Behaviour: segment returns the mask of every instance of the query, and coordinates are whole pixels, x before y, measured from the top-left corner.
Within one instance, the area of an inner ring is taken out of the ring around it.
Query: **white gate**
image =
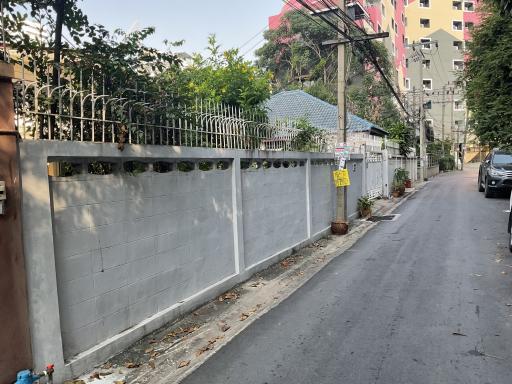
[[[382,196],[383,192],[383,175],[384,171],[383,162],[383,154],[376,152],[367,152],[365,157],[366,175],[366,195],[372,198],[377,198]]]

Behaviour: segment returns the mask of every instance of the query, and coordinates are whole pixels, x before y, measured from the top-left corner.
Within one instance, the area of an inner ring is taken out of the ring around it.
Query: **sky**
[[[88,15],[90,22],[102,24],[109,29],[113,30],[119,28],[127,31],[133,28],[137,29],[148,26],[155,26],[156,34],[147,40],[147,44],[156,48],[163,48],[163,40],[176,41],[185,39],[185,44],[176,50],[190,53],[197,52],[203,53],[207,43],[208,34],[215,33],[219,44],[225,49],[240,48],[240,54],[245,54],[247,59],[254,60],[254,50],[263,43],[263,30],[268,26],[268,17],[278,13],[283,5],[281,0],[199,0],[193,1],[169,0],[83,0],[79,4],[83,11]]]

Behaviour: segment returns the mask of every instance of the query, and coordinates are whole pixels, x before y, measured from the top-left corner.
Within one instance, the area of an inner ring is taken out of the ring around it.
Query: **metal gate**
[[[383,157],[382,153],[372,152],[366,152],[366,195],[372,198],[377,198],[382,196],[383,192],[383,175],[384,171],[383,162]]]

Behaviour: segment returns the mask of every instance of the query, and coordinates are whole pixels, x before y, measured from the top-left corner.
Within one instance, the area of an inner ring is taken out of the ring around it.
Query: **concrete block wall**
[[[348,194],[347,208],[349,219],[352,220],[356,219],[358,216],[357,202],[360,197],[366,193],[363,193],[364,184],[363,180],[364,174],[363,166],[364,167],[363,157],[356,155],[352,155],[350,160],[347,163],[347,168],[349,172],[351,184],[348,188],[347,196]]]
[[[124,173],[113,175],[84,175],[50,178],[53,197],[54,235],[55,255],[64,357],[69,358],[82,352],[219,281],[235,273],[232,216],[232,199],[231,176],[229,170],[202,171],[196,170],[188,173],[175,171],[163,174],[148,172],[135,176]]]
[[[146,334],[215,297],[258,271],[290,254],[295,247],[315,240],[328,233],[334,210],[335,189],[332,184],[332,154],[230,150],[130,145],[121,153],[114,144],[41,141],[27,141],[20,144],[23,194],[23,230],[27,275],[29,310],[34,368],[42,369],[48,361],[56,362],[56,384],[80,374],[125,348]],[[151,164],[158,161],[178,162],[185,160],[197,163],[204,160],[229,162],[230,166],[225,170],[158,173],[150,171],[135,176],[119,171],[109,175],[81,174],[69,177],[49,177],[47,164],[52,161],[89,162],[99,160],[114,163],[120,169],[123,162],[137,160]],[[241,164],[246,160],[290,165],[277,168],[242,169]]]
[[[334,217],[333,215],[335,204],[336,189],[331,181],[332,177],[332,169],[319,162],[313,162],[311,166],[311,197],[314,202],[311,207],[312,209],[312,232],[316,233],[323,230],[327,226],[328,226]]]

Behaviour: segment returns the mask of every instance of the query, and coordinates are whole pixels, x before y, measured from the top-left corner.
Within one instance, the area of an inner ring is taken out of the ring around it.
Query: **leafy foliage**
[[[276,90],[300,88],[314,96],[333,104],[337,104],[337,50],[335,46],[325,46],[321,44],[326,40],[336,38],[336,32],[326,25],[319,25],[295,10],[286,14],[280,27],[275,30],[270,30],[265,33],[266,44],[256,52],[259,66],[273,73],[274,86]],[[401,119],[400,115],[392,99],[392,93],[378,74],[370,70],[372,67],[367,57],[355,50],[349,53],[347,62],[348,110],[385,128]],[[377,53],[377,58],[385,73],[391,77],[391,63],[386,49],[382,43],[370,42]]]
[[[258,65],[272,72],[278,89],[283,89],[290,84],[300,83],[304,80],[311,81],[319,80],[325,84],[331,83],[335,80],[337,67],[336,60],[336,49],[331,46],[323,46],[322,42],[336,37],[336,33],[326,25],[322,26],[305,17],[300,12],[288,12],[284,17],[281,25],[278,29],[266,31],[264,36],[267,41],[256,53],[258,60]]]
[[[302,118],[297,121],[296,129],[299,129],[299,133],[294,137],[292,144],[295,149],[299,151],[315,151],[319,150],[320,144],[322,140],[323,136],[323,131],[313,126],[309,122],[306,118]]]
[[[482,143],[492,146],[511,147],[512,143],[512,92],[512,18],[508,15],[503,15],[493,1],[487,0],[485,9],[487,13],[481,25],[473,32],[473,41],[469,46],[469,58],[463,78],[466,82],[466,95],[468,107],[472,112],[473,128],[474,132],[479,138]]]
[[[193,65],[180,71],[169,71],[163,75],[163,80],[172,83],[183,93],[193,95],[208,100],[225,103],[246,108],[250,108],[258,106],[264,101],[270,97],[270,75],[244,59],[236,49],[222,51],[214,35],[210,35],[208,48],[209,56],[205,57],[198,54],[194,57]]]
[[[398,143],[400,155],[407,156],[411,152],[411,148],[415,146],[415,135],[414,128],[409,126],[402,122],[398,121],[387,127],[389,134],[389,138],[397,143]]]

